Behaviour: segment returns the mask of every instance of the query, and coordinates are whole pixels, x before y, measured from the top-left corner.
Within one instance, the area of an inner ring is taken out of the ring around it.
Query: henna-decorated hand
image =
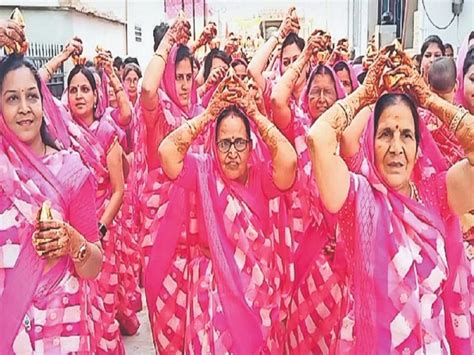
[[[104,51],[100,51],[96,57],[94,58],[96,65],[97,68],[102,68],[106,74],[109,79],[112,75],[116,75],[113,67],[113,62],[112,58],[109,54],[109,53]]]
[[[191,32],[190,30],[191,26],[189,22],[186,18],[184,12],[180,11],[177,17],[173,23],[170,27],[167,32],[168,37],[173,43],[182,44],[186,44],[189,40],[191,36]]]
[[[300,24],[296,23],[294,18],[296,15],[296,20],[297,22],[296,10],[297,9],[293,6],[288,9],[288,10],[278,30],[278,37],[279,42],[282,42],[292,31],[293,33],[296,28],[294,27]]]
[[[216,36],[217,34],[217,28],[215,24],[213,23],[209,23],[204,29],[199,38],[196,46],[199,47],[203,46],[210,43]]]
[[[326,40],[324,36],[324,31],[320,30],[315,30],[311,35],[308,40],[302,54],[308,61],[311,57],[315,57],[319,59],[323,60],[322,56],[326,54]]]
[[[80,57],[83,52],[83,43],[81,39],[79,37],[75,36],[69,42],[65,47],[63,51],[67,57],[67,58],[72,57],[76,57],[76,58]]]
[[[206,86],[206,90],[213,86],[215,84],[219,82],[225,77],[227,70],[227,68],[223,66],[218,66],[220,67],[217,67],[212,70],[211,71],[205,84]]]
[[[22,26],[18,24],[12,20],[2,20],[0,23],[0,47],[6,47],[14,49],[17,44],[21,45],[25,40],[25,34]]]
[[[375,102],[380,96],[384,90],[381,79],[385,68],[388,61],[388,50],[383,49],[379,54],[372,65],[370,67],[360,91],[361,93],[361,107],[364,107]]]
[[[33,245],[39,256],[48,259],[52,259],[67,255],[74,257],[83,243],[85,242],[85,238],[71,226],[65,222],[52,220],[37,222],[37,229],[32,238]]]
[[[0,29],[3,27],[3,31],[0,31],[1,38],[0,41],[0,47],[3,46],[5,47],[5,51],[8,55],[13,53],[26,54],[28,47],[28,43],[26,37],[24,33],[25,23],[22,15],[19,9],[15,8],[10,16],[10,20],[3,22],[3,26],[0,25]]]
[[[247,90],[245,86],[242,81],[238,78],[233,68],[230,68],[225,78],[220,82],[211,99],[206,110],[209,115],[214,119],[218,116],[220,112],[226,108],[231,105],[239,104],[240,100],[247,95]]]
[[[387,72],[383,76],[383,80],[385,88],[391,91],[399,89],[413,97],[422,107],[426,107],[429,97],[433,94],[419,73],[412,67],[408,65],[401,65]]]
[[[238,50],[240,45],[240,42],[238,37],[234,35],[227,37],[226,42],[224,47],[224,51],[230,56]]]

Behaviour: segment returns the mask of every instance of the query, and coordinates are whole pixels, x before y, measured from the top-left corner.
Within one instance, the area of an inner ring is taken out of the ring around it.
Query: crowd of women
[[[378,49],[372,41],[365,56],[350,61],[347,39],[333,44],[329,33],[316,29],[306,41],[298,35],[300,26],[295,8],[290,8],[280,28],[258,49],[249,63],[239,48],[238,36],[232,35],[220,50],[215,25],[210,23],[196,42],[190,42],[190,24],[182,14],[170,25],[156,26],[154,52],[144,72],[135,60],[115,66],[110,52],[98,46],[92,62],[81,56],[83,46],[95,46],[76,37],[42,68],[36,68],[24,57],[28,45],[20,12],[0,23],[0,45],[8,53],[0,61],[0,354],[124,353],[122,335],[134,335],[140,326],[137,314],[143,307],[141,289],[145,294],[156,353],[270,354],[473,354],[474,345],[474,32],[469,33],[455,60],[445,56],[445,46],[438,36],[429,36],[422,46],[418,66],[397,43]],[[53,97],[47,85],[59,67],[70,59],[73,63],[62,98]]]

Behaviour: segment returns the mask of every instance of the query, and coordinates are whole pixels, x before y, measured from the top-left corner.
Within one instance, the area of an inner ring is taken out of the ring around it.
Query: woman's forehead
[[[246,138],[246,129],[241,117],[236,115],[230,114],[222,120],[219,126],[218,132],[218,136],[222,138],[241,137]]]
[[[393,105],[386,108],[381,114],[378,124],[378,129],[384,128],[401,129],[414,129],[415,125],[413,116],[411,110],[406,105],[400,104],[398,105]]]

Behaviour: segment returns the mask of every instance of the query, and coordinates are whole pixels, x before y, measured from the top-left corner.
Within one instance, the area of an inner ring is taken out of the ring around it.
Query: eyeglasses
[[[249,142],[250,141],[242,138],[238,138],[234,140],[228,139],[223,139],[217,142],[217,145],[218,149],[221,153],[225,153],[229,152],[232,146],[234,146],[236,151],[238,152],[242,152],[246,149]]]

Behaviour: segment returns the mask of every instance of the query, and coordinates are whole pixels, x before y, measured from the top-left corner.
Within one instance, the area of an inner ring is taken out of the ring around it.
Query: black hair
[[[127,65],[128,64],[133,63],[137,65],[139,67],[140,67],[138,59],[135,57],[128,57],[123,60],[123,66]]]
[[[471,31],[468,39],[468,42],[472,40],[473,38],[474,40],[474,31]]]
[[[450,43],[446,43],[444,44],[445,52],[448,48],[449,49],[454,53],[454,51],[453,47]]]
[[[226,63],[227,65],[231,65],[232,58],[225,52],[216,48],[210,51],[206,57],[204,63],[204,72],[203,74],[206,81],[209,76],[211,71],[212,63],[213,59],[216,58],[220,59]]]
[[[365,56],[361,55],[357,57],[353,60],[352,64],[354,65],[358,64],[362,64],[363,63],[363,59],[364,57]]]
[[[305,46],[305,40],[294,33],[290,33],[284,40],[281,46],[280,56],[280,60],[283,60],[283,50],[288,46],[294,44],[296,44],[300,51],[304,51],[303,50]]]
[[[116,56],[118,57],[115,57],[113,63],[113,67],[116,67],[114,68],[120,69],[122,67],[123,63],[123,61],[121,57],[120,56]]]
[[[336,90],[336,80],[333,76],[333,73],[326,66],[319,64],[312,72],[307,83],[307,92],[308,94],[312,84],[312,83],[316,75],[328,75],[332,78],[333,83]]]
[[[336,73],[340,71],[345,70],[349,72],[350,74],[350,70],[347,64],[343,61],[339,61],[333,68]]]
[[[217,133],[220,126],[223,120],[227,117],[232,114],[237,116],[241,118],[243,123],[245,127],[248,140],[251,140],[251,132],[250,123],[247,117],[242,111],[241,109],[234,105],[231,105],[223,110],[219,115],[216,120],[216,143],[217,141]]]
[[[361,84],[363,84],[363,83],[368,72],[366,71],[364,71],[360,73],[357,77],[358,82]]]
[[[238,66],[239,65],[243,65],[246,69],[248,66],[247,61],[243,59],[236,59],[231,62],[232,69],[233,68],[234,68]]]
[[[428,72],[428,81],[432,88],[437,92],[445,92],[453,90],[456,84],[456,79],[457,75],[456,68],[456,64],[452,58],[446,57],[440,57],[435,60],[431,66]]]
[[[378,99],[374,109],[374,135],[375,137],[378,127],[380,118],[382,114],[387,108],[395,105],[402,104],[406,105],[410,110],[412,114],[414,122],[415,130],[415,139],[418,148],[421,139],[420,132],[419,121],[419,117],[416,106],[412,100],[409,96],[403,93],[386,93]]]
[[[465,76],[472,65],[474,65],[474,47],[471,47],[468,51],[464,60],[463,67],[463,77]]]
[[[188,59],[191,65],[191,69],[193,69],[193,56],[189,48],[185,45],[179,45],[176,56],[176,60],[175,61],[176,65],[182,61]]]
[[[96,93],[98,98],[97,85],[92,68],[85,67],[80,65],[76,65],[71,71],[68,76],[67,81],[67,85],[69,89],[70,85],[70,84],[74,76],[75,76],[80,73],[84,75],[91,86],[92,90]],[[93,112],[95,118],[95,106]]]
[[[36,82],[42,103],[43,103],[43,95],[42,90],[41,79],[39,74],[34,64],[27,59],[22,55],[18,55],[14,54],[7,57],[0,62],[0,91],[3,87],[4,81],[7,74],[12,71],[16,70],[20,68],[25,67],[29,69],[33,75]],[[45,120],[42,118],[40,129],[40,135],[42,140],[44,144],[53,148],[59,150],[54,141],[48,132]]]
[[[154,27],[153,31],[154,45],[154,51],[156,51],[161,42],[169,27],[169,25],[163,22],[158,25]]]
[[[134,63],[129,63],[125,65],[124,68],[122,76],[122,80],[125,80],[126,76],[132,71],[133,71],[137,74],[138,78],[142,78],[142,73],[140,67]]]
[[[443,57],[445,54],[445,48],[443,43],[440,37],[436,35],[429,35],[425,40],[421,48],[421,53],[420,53],[423,58],[424,54],[428,48],[431,44],[436,44],[439,48],[442,53]]]

